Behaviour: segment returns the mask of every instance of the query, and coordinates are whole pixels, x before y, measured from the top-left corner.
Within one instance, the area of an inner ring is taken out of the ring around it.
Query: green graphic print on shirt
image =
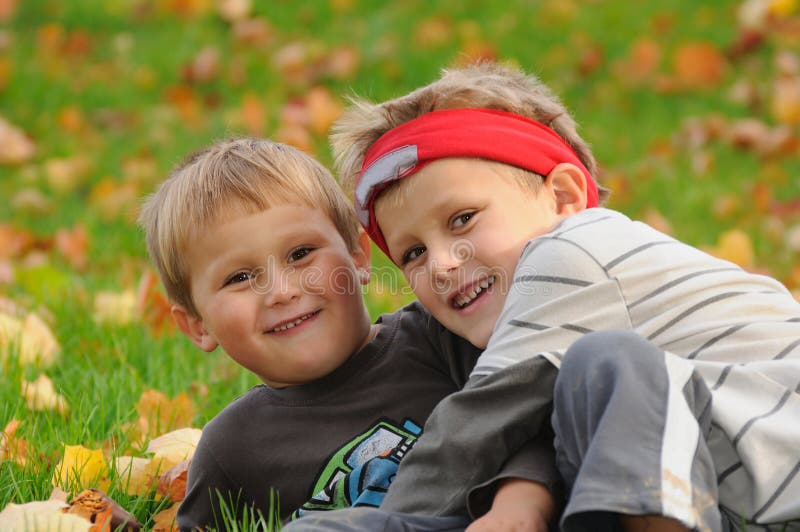
[[[313,511],[325,511],[354,506],[379,506],[395,475],[399,463],[416,441],[422,431],[422,427],[410,420],[405,420],[401,427],[389,420],[383,418],[378,420],[365,432],[359,435],[335,452],[318,475],[312,491],[315,495],[292,514],[291,519],[296,519]]]

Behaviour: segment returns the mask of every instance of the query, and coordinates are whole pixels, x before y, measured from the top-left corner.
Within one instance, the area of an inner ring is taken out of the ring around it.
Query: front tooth
[[[488,288],[489,284],[488,280],[482,280],[480,284],[481,288],[485,289]]]
[[[469,297],[470,300],[476,297],[477,293],[476,294],[475,290],[471,290],[468,297]]]

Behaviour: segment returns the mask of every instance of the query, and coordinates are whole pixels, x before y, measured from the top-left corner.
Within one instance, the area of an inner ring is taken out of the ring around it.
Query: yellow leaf
[[[738,229],[734,229],[721,235],[718,241],[717,246],[710,250],[711,253],[719,258],[733,262],[744,268],[752,268],[754,264],[754,253],[752,243],[750,237],[744,232]]]
[[[56,392],[52,382],[46,375],[42,374],[34,382],[22,381],[22,396],[25,398],[28,408],[35,411],[54,411],[59,413],[65,415],[69,412],[69,408],[64,397]]]
[[[49,500],[45,501],[35,501],[22,504],[8,504],[0,514],[0,530],[9,531],[32,532],[87,532],[91,529],[92,523],[85,519],[76,515],[63,513],[63,509],[68,507],[67,503],[57,500]]]
[[[120,483],[121,489],[127,494],[133,496],[142,496],[148,494],[155,486],[155,478],[148,473],[148,466],[152,459],[127,456],[120,456],[115,459],[115,466]]]
[[[52,480],[53,485],[73,492],[95,484],[101,479],[107,476],[108,472],[102,451],[98,449],[89,449],[81,445],[65,445],[64,456],[55,468]]]
[[[97,323],[106,323],[118,325],[124,325],[132,322],[136,318],[138,313],[137,304],[137,294],[132,290],[126,290],[122,292],[98,292],[95,296],[93,317]]]
[[[153,453],[154,455],[148,467],[148,471],[155,477],[168,470],[180,463],[192,457],[202,433],[201,429],[191,428],[182,428],[163,435],[150,441],[147,450],[148,453]]]
[[[40,317],[35,313],[31,313],[26,316],[22,327],[20,347],[20,362],[24,364],[34,363],[42,367],[48,367],[53,364],[60,353],[60,346],[50,329]]]

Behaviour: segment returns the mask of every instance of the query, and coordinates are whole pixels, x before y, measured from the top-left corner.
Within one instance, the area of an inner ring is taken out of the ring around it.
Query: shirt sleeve
[[[178,526],[182,532],[194,531],[199,528],[203,530],[210,526],[221,528],[220,497],[229,497],[228,506],[233,511],[233,515],[238,515],[236,495],[238,488],[234,489],[231,483],[220,467],[207,443],[201,438],[193,456],[187,479],[186,495],[180,505],[177,515]]]

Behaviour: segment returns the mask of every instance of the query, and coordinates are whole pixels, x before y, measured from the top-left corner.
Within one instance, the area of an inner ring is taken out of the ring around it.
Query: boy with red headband
[[[482,64],[445,72],[439,81],[379,106],[358,100],[339,123],[332,142],[342,178],[355,178],[356,211],[372,239],[400,267],[421,302],[442,324],[484,350],[465,388],[440,402],[415,450],[405,460],[380,510],[328,516],[335,530],[366,529],[378,513],[445,515],[457,513],[465,491],[492,475],[519,446],[552,423],[559,468],[569,494],[560,524],[563,530],[733,530],[751,524],[800,531],[800,304],[776,280],[744,271],[600,205],[606,194],[594,181],[595,161],[565,108],[535,77],[498,65]]]

